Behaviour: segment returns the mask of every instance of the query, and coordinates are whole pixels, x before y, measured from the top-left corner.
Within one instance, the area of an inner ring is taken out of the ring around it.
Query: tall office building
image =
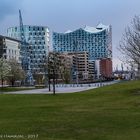
[[[93,27],[85,26],[85,28],[81,28],[74,31],[70,31],[70,30],[64,33],[60,33],[54,32],[53,35],[53,47],[54,51],[59,52],[88,52],[89,56],[89,60],[96,60],[104,58],[112,58],[112,30],[111,26],[106,26],[100,23],[100,24],[97,25],[97,27]]]
[[[23,27],[25,38],[27,43],[29,43],[29,47],[28,50],[30,58],[30,67],[32,74],[44,73],[44,65],[46,62],[46,57],[49,51],[50,41],[50,34],[49,29],[48,27],[40,26],[34,26],[24,25],[24,29]],[[20,27],[18,26],[16,27],[12,27],[8,28],[7,33],[8,36],[16,39],[20,39]]]

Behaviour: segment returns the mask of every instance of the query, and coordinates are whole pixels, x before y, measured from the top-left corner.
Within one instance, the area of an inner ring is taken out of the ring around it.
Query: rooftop
[[[18,42],[22,42],[20,40],[6,36],[0,35],[0,38],[2,38],[14,41]]]
[[[110,28],[110,26],[109,25],[105,25],[101,23],[100,23],[95,27],[87,26],[87,25],[83,28],[79,28],[87,32],[92,33],[97,33],[101,32]],[[66,34],[68,33],[75,32],[71,30],[68,30],[64,33]],[[75,29],[75,31],[76,31],[76,30]]]

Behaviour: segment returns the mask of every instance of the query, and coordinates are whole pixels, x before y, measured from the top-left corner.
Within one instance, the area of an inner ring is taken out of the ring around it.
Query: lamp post
[[[102,85],[102,75],[100,73],[100,88]]]
[[[55,69],[53,67],[53,95],[55,95]]]
[[[53,59],[52,62],[53,60],[52,65],[53,65],[52,68],[52,73],[53,77],[52,75],[53,79],[53,95],[55,95],[55,88],[56,80],[55,82],[56,78],[56,70],[57,64],[56,63],[57,59],[56,61],[57,57],[57,55],[54,51],[52,58]]]
[[[76,82],[78,86],[79,82],[79,78],[78,65],[78,59],[77,61],[78,58],[78,54],[76,57]]]
[[[51,69],[50,62],[51,64],[50,59],[50,54],[49,52],[47,59],[47,69],[46,80],[48,85],[49,93],[51,91],[50,82],[50,67]],[[48,76],[48,80],[47,78]]]
[[[78,86],[79,82],[79,78],[78,65],[78,41],[77,40],[73,40],[74,44],[73,42],[74,46],[73,50],[74,48],[73,52],[75,52],[76,56],[75,54],[76,58],[76,73],[75,71],[76,77],[76,82]]]
[[[50,92],[50,84],[49,79],[50,75],[49,68],[50,70],[49,65],[49,53],[48,56],[46,58],[45,71],[45,87],[49,86],[48,87]]]

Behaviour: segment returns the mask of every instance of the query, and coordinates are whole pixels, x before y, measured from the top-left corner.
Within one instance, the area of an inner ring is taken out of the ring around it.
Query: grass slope
[[[28,139],[35,140],[33,139],[42,140],[139,140],[140,138],[140,81],[135,81],[131,82],[126,82],[100,88],[79,93],[71,94],[60,94],[55,96],[51,95],[8,95],[0,94],[0,137],[5,134],[10,135],[17,135],[21,134],[24,135],[24,139],[27,140],[27,136],[31,134],[38,134],[38,137]],[[0,139],[5,140],[23,140],[23,138],[0,138]]]
[[[16,91],[29,90],[36,89],[32,87],[0,87],[0,92],[11,92]]]

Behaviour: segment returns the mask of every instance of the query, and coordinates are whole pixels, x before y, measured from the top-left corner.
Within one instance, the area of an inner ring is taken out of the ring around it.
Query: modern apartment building
[[[27,49],[29,54],[30,60],[30,67],[32,74],[35,74],[44,73],[44,65],[46,62],[46,57],[49,51],[50,43],[50,32],[48,27],[40,26],[34,26],[24,25],[24,29],[23,27],[24,32],[23,32],[27,43],[29,43],[29,47]],[[16,26],[18,27],[12,27],[8,28],[7,33],[8,36],[16,39],[20,39],[20,27]]]
[[[77,52],[75,53],[67,53],[67,55],[71,57],[72,66],[71,70],[72,70],[71,74],[72,80],[74,83],[82,83],[87,82],[91,80],[91,82],[94,78],[94,76],[95,66],[93,61],[89,61],[89,56],[87,52]]]
[[[70,30],[64,33],[61,33],[53,32],[53,47],[54,51],[59,52],[84,52],[84,51],[88,52],[89,56],[89,60],[96,60],[104,58],[112,58],[112,30],[111,26],[106,26],[100,23],[100,24],[97,25],[97,27],[92,27],[86,26],[83,28],[78,29],[74,31],[70,31]]]
[[[74,77],[76,78],[72,78],[80,81],[85,80],[89,79],[88,78],[88,53],[86,52],[77,52],[75,53],[70,53],[67,55],[73,55],[73,68],[74,66],[73,73],[73,77]]]
[[[15,59],[18,63],[22,63],[21,62],[20,47],[21,43],[19,40],[4,36],[1,36],[0,34],[0,58],[2,57],[6,59],[8,61],[12,59]]]
[[[96,60],[95,62],[95,66],[96,78],[99,79],[100,78],[105,79],[112,78],[113,74],[112,65],[112,60],[109,58],[103,58],[99,60]]]
[[[88,64],[89,62],[88,66],[89,64],[88,71],[89,71],[88,75],[88,79],[92,81],[93,80],[97,78],[96,74],[97,76],[97,73],[95,63],[95,61],[90,61],[89,59]]]

